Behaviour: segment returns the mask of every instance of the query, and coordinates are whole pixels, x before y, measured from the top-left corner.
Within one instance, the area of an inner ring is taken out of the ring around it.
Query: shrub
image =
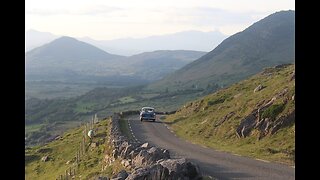
[[[284,109],[285,105],[283,104],[277,104],[273,105],[268,108],[263,112],[261,116],[263,119],[266,118],[270,118],[271,120],[275,120],[275,119]]]

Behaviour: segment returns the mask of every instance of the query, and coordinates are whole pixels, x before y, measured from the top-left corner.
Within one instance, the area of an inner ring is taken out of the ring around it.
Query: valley
[[[152,172],[164,177],[176,177],[171,172],[165,173],[170,168],[158,162],[171,162],[168,151],[160,148],[169,149],[171,158],[186,158],[199,165],[205,174],[220,179],[294,179],[294,176],[295,153],[295,11],[290,10],[277,12],[265,17],[239,32],[228,37],[213,33],[222,40],[220,44],[212,44],[212,50],[208,52],[186,49],[182,50],[172,48],[169,41],[167,50],[151,48],[163,47],[162,40],[185,36],[189,43],[191,38],[180,34],[147,38],[142,41],[132,39],[128,42],[137,43],[137,47],[149,48],[144,42],[160,42],[150,47],[151,51],[145,51],[138,54],[120,55],[107,52],[103,48],[110,48],[107,41],[96,41],[86,38],[82,40],[67,36],[57,36],[50,34],[41,34],[43,41],[34,43],[45,43],[26,52],[25,93],[25,170],[27,179],[54,179],[64,174],[72,177],[72,172],[64,172],[71,164],[78,172],[74,177],[93,179],[100,175],[109,177],[124,174],[123,169],[133,176],[143,171],[147,172],[144,177],[149,177]],[[138,111],[145,106],[153,107],[158,115],[156,122],[139,122]],[[95,133],[94,144],[85,140],[88,135],[88,122]],[[87,153],[79,164],[77,150],[80,142]],[[194,34],[205,42],[204,37],[211,33],[201,33],[191,31],[185,34]],[[145,170],[132,169],[134,163],[141,165]],[[188,170],[198,175],[199,169]],[[124,47],[122,40],[108,42],[120,43]],[[134,112],[130,117],[122,113]],[[153,148],[141,143],[152,144]],[[182,42],[177,38],[177,45]],[[151,153],[156,157],[148,157]],[[97,123],[91,122],[97,118]]]

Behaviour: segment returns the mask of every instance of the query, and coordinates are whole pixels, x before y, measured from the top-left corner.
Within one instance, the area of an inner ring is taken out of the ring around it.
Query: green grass
[[[82,101],[78,102],[76,108],[75,106],[75,111],[79,113],[86,113],[91,112],[93,111],[96,104],[97,103],[89,102],[80,102]]]
[[[42,124],[34,124],[30,125],[26,125],[25,128],[25,133],[27,134],[33,132],[41,130],[39,129],[44,125]]]
[[[64,133],[61,140],[56,140],[43,146],[35,146],[30,148],[26,148],[25,153],[25,179],[56,179],[60,174],[64,174],[65,170],[70,167],[77,167],[76,172],[76,179],[89,179],[98,174],[101,175],[106,175],[109,177],[113,174],[118,172],[123,168],[118,159],[109,167],[106,170],[102,171],[102,167],[104,162],[103,160],[106,154],[111,154],[112,149],[111,148],[107,141],[110,126],[109,124],[110,120],[107,119],[95,124],[96,134],[92,141],[99,144],[96,148],[91,148],[88,143],[86,147],[87,153],[82,157],[78,167],[74,164],[76,153],[79,148],[83,135],[84,127],[69,130]],[[42,163],[41,158],[46,155],[49,155],[49,161]],[[66,164],[68,160],[71,163]]]
[[[123,97],[119,99],[120,103],[124,104],[127,103],[135,102],[137,100],[135,99],[134,98],[130,96],[125,96],[127,97]]]
[[[269,100],[277,94],[281,92],[287,87],[288,93],[284,96],[277,99],[262,115],[264,118],[268,117],[269,119],[274,120],[279,117],[291,113],[295,108],[295,103],[290,99],[295,92],[294,87],[294,81],[289,81],[291,73],[295,69],[292,65],[283,69],[272,69],[273,76],[269,76],[258,74],[248,79],[192,102],[186,104],[174,114],[167,117],[165,121],[170,122],[172,128],[177,135],[194,143],[201,144],[209,147],[243,155],[292,165],[295,160],[294,154],[295,150],[295,128],[294,123],[286,127],[281,129],[274,135],[269,134],[263,138],[259,140],[259,131],[255,128],[248,137],[239,139],[236,134],[236,130],[242,120],[253,111],[258,103],[264,100]],[[256,93],[252,91],[260,84],[267,87]],[[235,113],[230,118],[219,124],[224,117],[231,112]],[[290,100],[283,106],[283,102],[286,98]]]

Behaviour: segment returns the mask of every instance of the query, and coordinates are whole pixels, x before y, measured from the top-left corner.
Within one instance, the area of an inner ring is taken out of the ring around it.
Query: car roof
[[[142,107],[142,109],[155,109],[152,107]]]

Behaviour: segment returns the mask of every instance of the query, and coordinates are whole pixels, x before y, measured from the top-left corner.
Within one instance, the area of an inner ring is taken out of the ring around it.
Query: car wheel
[[[155,119],[153,119],[153,122],[155,122]]]

